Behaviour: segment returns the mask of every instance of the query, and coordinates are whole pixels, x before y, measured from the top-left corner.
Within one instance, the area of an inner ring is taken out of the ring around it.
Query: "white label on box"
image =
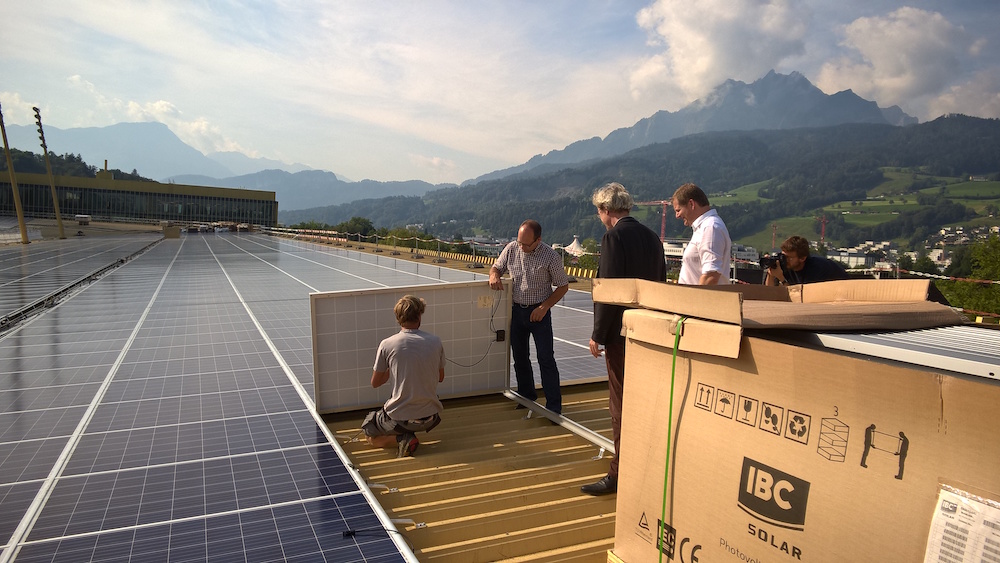
[[[932,521],[924,562],[948,562],[961,563],[1000,562],[1000,504],[980,497],[947,488],[941,488]]]

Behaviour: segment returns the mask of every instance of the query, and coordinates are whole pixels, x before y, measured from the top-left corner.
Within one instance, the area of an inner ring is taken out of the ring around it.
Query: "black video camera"
[[[763,269],[771,269],[777,267],[784,268],[786,263],[786,257],[784,253],[777,253],[776,255],[772,256],[765,255],[760,258],[760,264]]]

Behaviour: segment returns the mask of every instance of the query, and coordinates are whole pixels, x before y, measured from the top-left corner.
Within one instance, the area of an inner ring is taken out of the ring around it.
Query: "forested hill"
[[[50,151],[50,164],[54,176],[73,176],[94,178],[98,170],[96,166],[87,164],[79,154],[71,154],[57,155]],[[11,148],[11,155],[14,171],[21,173],[47,174],[47,170],[43,155]],[[154,182],[154,180],[141,176],[135,169],[130,173],[115,169],[110,169],[116,179],[124,180]],[[0,159],[0,171],[6,173],[7,167],[6,159]]]
[[[435,234],[448,235],[476,226],[497,237],[512,237],[523,218],[536,218],[543,224],[547,241],[572,240],[572,235],[599,238],[602,230],[589,199],[594,189],[610,181],[621,181],[639,201],[668,200],[677,186],[691,180],[711,194],[718,194],[761,181],[760,201],[726,206],[724,197],[713,200],[735,239],[756,231],[773,218],[800,214],[837,201],[864,199],[867,191],[884,180],[880,167],[919,167],[926,173],[945,176],[986,175],[1000,171],[1000,120],[951,115],[923,124],[904,127],[869,124],[852,124],[824,128],[772,131],[706,133],[679,138],[666,143],[647,146],[613,158],[579,164],[569,168],[482,182],[474,185],[431,191],[421,197],[401,197],[357,201],[344,205],[283,213],[280,218],[287,225],[309,220],[333,225],[357,216],[369,218],[376,227],[391,228],[409,224],[435,225]],[[667,220],[667,236],[677,236],[684,230],[681,221]],[[659,231],[658,222],[649,226]]]

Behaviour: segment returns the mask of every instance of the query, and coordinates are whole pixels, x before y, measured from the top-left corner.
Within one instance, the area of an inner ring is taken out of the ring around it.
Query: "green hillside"
[[[334,226],[355,217],[366,217],[378,230],[416,224],[429,234],[447,239],[479,233],[501,238],[513,237],[522,220],[533,217],[542,223],[547,241],[569,243],[574,235],[597,239],[604,233],[589,199],[595,189],[610,181],[622,182],[638,201],[668,200],[678,185],[692,181],[706,190],[736,241],[770,249],[773,223],[781,234],[798,233],[818,239],[821,223],[814,217],[827,216],[826,240],[847,246],[873,239],[890,239],[912,246],[945,224],[989,222],[990,206],[997,203],[996,187],[1000,170],[1000,120],[951,115],[923,124],[904,127],[864,124],[797,130],[720,132],[692,135],[638,149],[617,157],[578,164],[558,170],[548,167],[500,179],[427,192],[424,196],[362,200],[338,206],[283,212],[281,222],[289,225],[307,221]],[[635,216],[659,233],[662,206],[636,207]],[[668,237],[689,237],[689,233],[668,207],[664,233]],[[969,182],[969,176],[987,177],[990,182]]]
[[[883,168],[884,181],[868,191],[865,199],[839,201],[825,206],[808,216],[798,215],[775,218],[772,224],[777,225],[776,241],[780,241],[795,233],[814,240],[820,240],[822,226],[819,218],[825,216],[828,222],[842,222],[847,229],[868,229],[897,219],[904,214],[932,208],[945,199],[975,211],[976,217],[939,226],[960,225],[973,226],[998,224],[1000,204],[1000,181],[970,181],[965,177],[930,176],[919,171],[910,171],[897,168]],[[749,235],[743,237],[740,242],[765,250],[770,249],[773,229],[770,224]],[[750,198],[762,183],[733,190],[744,198]],[[849,242],[835,234],[824,238],[829,245],[842,246]],[[905,246],[910,243],[910,236],[901,235],[890,239]]]

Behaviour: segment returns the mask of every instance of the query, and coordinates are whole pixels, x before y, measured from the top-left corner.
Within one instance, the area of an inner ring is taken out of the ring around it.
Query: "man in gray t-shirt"
[[[438,424],[443,407],[437,396],[437,386],[444,378],[444,349],[440,338],[419,329],[422,315],[426,307],[424,300],[408,294],[400,299],[394,307],[394,313],[401,328],[400,332],[382,341],[377,351],[371,383],[375,389],[391,381],[392,394],[381,409],[370,412],[361,426],[369,443],[377,447],[398,447],[398,457],[409,456],[418,448],[419,442],[414,433],[418,431],[428,431]]]

